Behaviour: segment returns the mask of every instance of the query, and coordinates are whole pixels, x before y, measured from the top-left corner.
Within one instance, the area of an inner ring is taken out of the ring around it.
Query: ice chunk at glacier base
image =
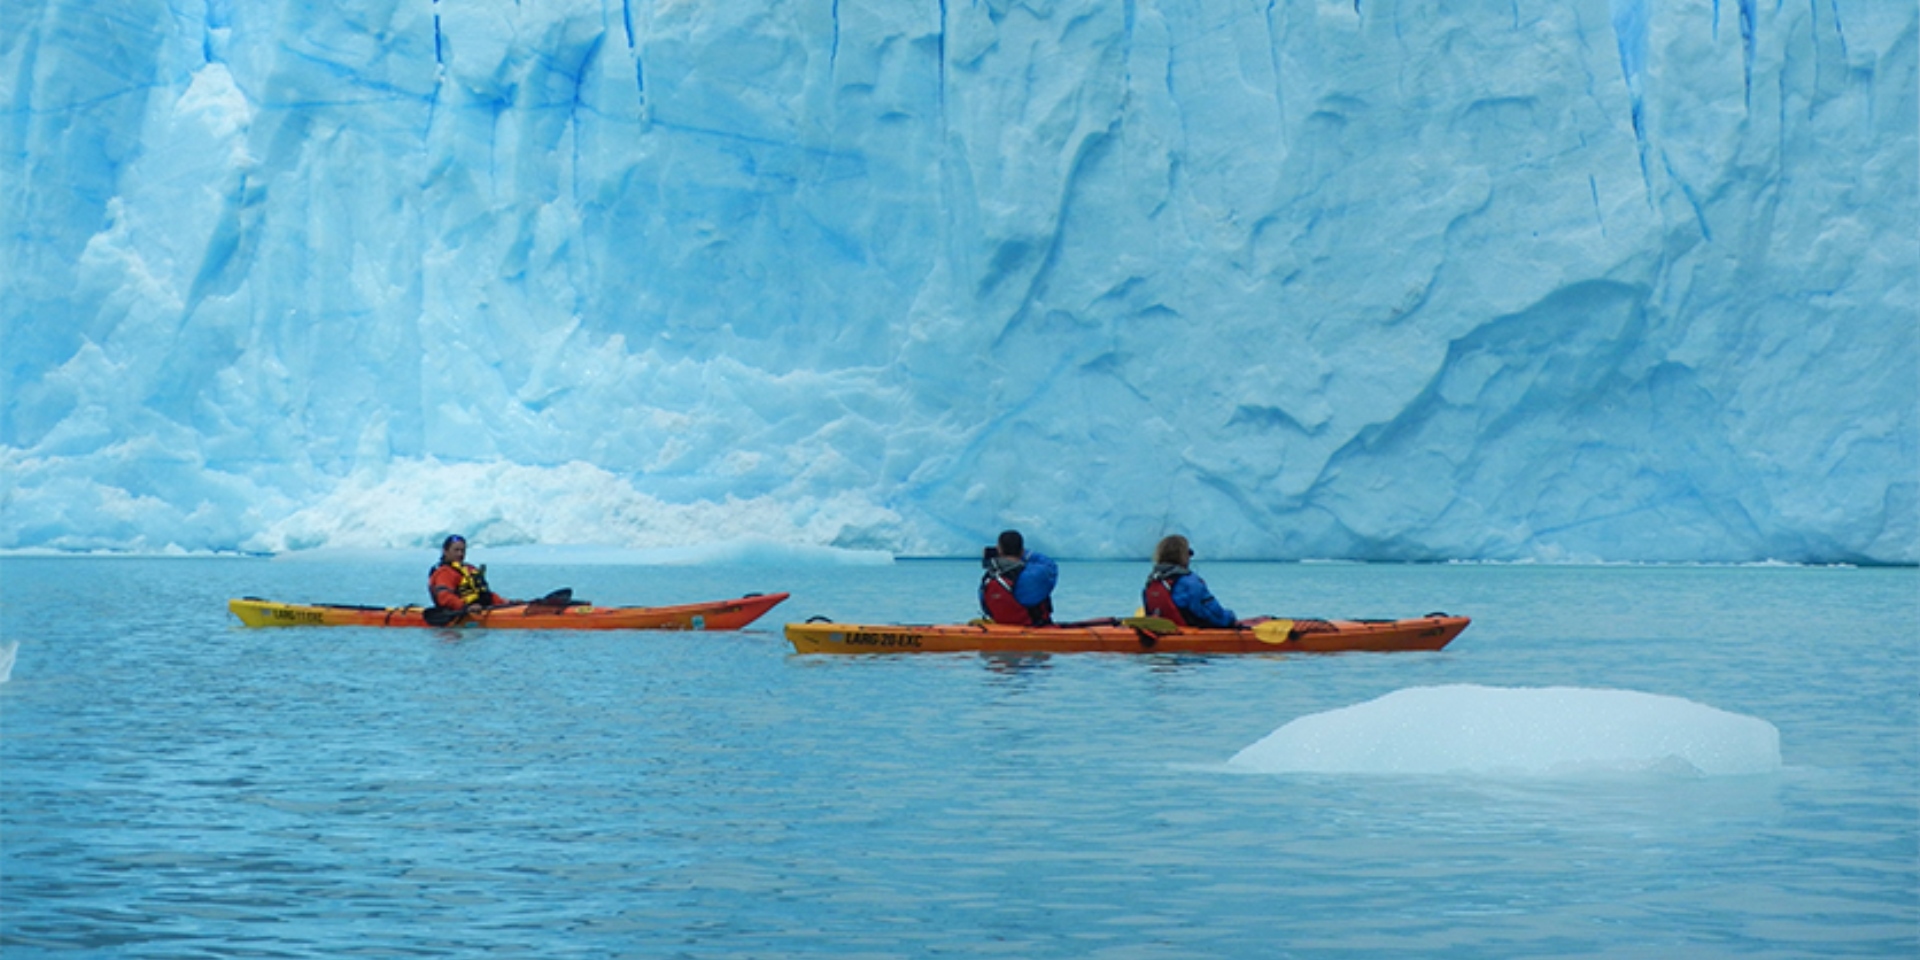
[[[1471,685],[1406,688],[1364,703],[1297,718],[1233,756],[1230,767],[1269,773],[1297,773],[1557,775],[1595,773],[1680,772],[1709,776],[1759,774],[1780,770],[1779,731],[1768,722],[1675,697],[1623,690],[1572,688],[1502,688]]]

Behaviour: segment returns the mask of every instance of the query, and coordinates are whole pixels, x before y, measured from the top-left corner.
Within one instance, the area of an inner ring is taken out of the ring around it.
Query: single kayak
[[[784,633],[798,653],[860,654],[938,652],[1075,652],[1216,654],[1309,652],[1313,653],[1426,651],[1441,650],[1470,624],[1469,617],[1432,614],[1422,618],[1394,620],[1271,620],[1225,629],[1182,628],[1167,620],[1141,617],[1042,627],[1011,626],[983,622],[949,625],[862,625],[827,622],[788,623]]]
[[[599,607],[582,603],[558,605],[527,603],[490,608],[457,620],[446,626],[521,629],[600,630],[613,629],[680,630],[736,630],[749,624],[789,597],[788,593],[751,594],[740,598],[670,606],[640,607]],[[229,600],[229,609],[248,627],[318,626],[427,627],[426,608],[418,606],[391,608],[346,605],[281,603],[251,597]]]

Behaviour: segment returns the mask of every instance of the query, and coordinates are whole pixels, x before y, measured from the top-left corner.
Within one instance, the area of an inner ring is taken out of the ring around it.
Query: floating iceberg
[[[1267,773],[1553,775],[1604,773],[1671,772],[1710,776],[1769,773],[1781,768],[1778,730],[1766,721],[1724,711],[1675,697],[1620,690],[1568,688],[1495,688],[1469,684],[1404,689],[1361,704],[1298,718],[1236,754],[1228,763],[1234,768]]]

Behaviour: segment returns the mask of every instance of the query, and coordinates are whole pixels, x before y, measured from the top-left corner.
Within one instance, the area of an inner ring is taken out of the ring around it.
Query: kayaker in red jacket
[[[476,567],[465,564],[467,545],[463,537],[452,534],[443,543],[441,561],[430,573],[430,592],[435,606],[463,613],[473,612],[480,607],[508,605],[511,601],[491,591],[486,581],[484,566]]]

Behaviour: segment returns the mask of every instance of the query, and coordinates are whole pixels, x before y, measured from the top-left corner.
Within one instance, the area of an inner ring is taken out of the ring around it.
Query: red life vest
[[[1045,600],[1033,607],[1027,607],[1019,603],[1014,595],[1012,584],[1002,577],[989,572],[982,579],[980,598],[983,612],[995,623],[1025,626],[1043,626],[1051,623],[1051,600]]]
[[[1156,578],[1150,578],[1143,592],[1143,606],[1147,616],[1167,619],[1182,627],[1191,625],[1174,602],[1172,591],[1173,580]]]

